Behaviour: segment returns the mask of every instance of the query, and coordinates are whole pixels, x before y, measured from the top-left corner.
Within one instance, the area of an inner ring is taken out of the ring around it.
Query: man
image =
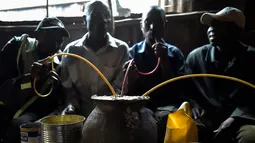
[[[65,53],[71,53],[79,55],[87,59],[95,65],[104,75],[109,81],[112,85],[115,90],[120,90],[123,79],[122,65],[128,60],[128,47],[126,43],[111,36],[108,32],[108,28],[111,24],[111,18],[110,11],[108,5],[98,0],[93,0],[87,3],[85,11],[84,21],[87,27],[88,31],[82,38],[75,41],[67,45],[65,49]],[[100,95],[112,95],[106,84],[100,77],[97,72],[93,69],[87,64],[80,60],[75,59],[67,56],[68,57],[63,57],[62,69],[62,73],[61,77],[66,90],[67,100],[68,104],[72,105],[68,111],[75,111],[75,113],[80,114],[86,117],[90,114],[94,107],[92,103],[91,96],[95,94]]]
[[[200,122],[211,134],[205,137],[200,135],[201,141],[208,142],[212,136],[213,138],[213,142],[222,143],[234,142],[243,143],[255,143],[255,138],[252,136],[255,134],[254,107],[254,89],[252,89],[234,82],[221,79],[207,78],[196,78],[185,88],[190,88],[187,93],[196,101],[197,105],[193,109],[194,118]],[[215,14],[211,13],[206,13],[202,15],[201,22],[210,26],[207,33],[210,43],[194,50],[188,55],[185,66],[185,70],[186,74],[210,73],[230,76],[239,78],[247,81],[253,83],[255,82],[255,78],[254,74],[255,70],[254,66],[255,56],[255,48],[243,44],[240,40],[242,34],[244,30],[245,22],[245,17],[241,11],[232,7],[227,7]],[[215,135],[212,134],[214,130]]]
[[[141,27],[145,40],[134,45],[130,50],[130,58],[134,59],[135,65],[139,71],[144,72],[149,72],[153,70],[156,66],[158,62],[158,58],[160,58],[160,63],[158,69],[153,73],[149,75],[144,75],[136,76],[137,72],[130,71],[128,85],[129,83],[129,90],[128,88],[129,95],[141,95],[153,87],[162,82],[172,78],[178,76],[179,69],[183,66],[184,62],[184,57],[181,51],[176,47],[167,43],[163,39],[164,33],[166,29],[167,22],[165,13],[163,9],[157,6],[151,6],[148,10],[144,12],[142,16]],[[151,101],[147,106],[150,109],[155,112],[158,107],[165,107],[157,110],[163,110],[162,112],[157,112],[156,114],[157,118],[165,117],[162,121],[157,120],[162,124],[162,132],[159,136],[159,142],[163,142],[165,132],[167,116],[170,112],[175,111],[181,103],[181,101],[178,93],[177,86],[173,84],[169,84],[156,90],[150,95]],[[159,132],[161,132],[161,127],[159,127]],[[166,113],[164,110],[167,110]]]
[[[57,79],[57,74],[52,74],[48,75],[48,71],[43,71],[41,64],[33,64],[33,63],[41,60],[42,61],[49,56],[53,55],[60,50],[63,43],[63,37],[69,37],[69,34],[60,20],[56,18],[44,18],[37,27],[35,31],[35,38],[32,38],[25,34],[19,37],[13,37],[3,48],[0,53],[0,98],[1,104],[0,108],[1,120],[1,137],[3,142],[11,143],[20,142],[19,127],[21,124],[35,121],[43,117],[48,115],[56,109],[63,96],[59,92],[58,87],[54,86],[53,94],[45,98],[34,98],[38,96],[34,92],[32,84],[35,76],[37,77],[37,89],[43,93],[49,92],[47,87],[48,81],[52,84],[51,79]],[[58,65],[59,63],[59,59],[55,57],[54,62]],[[26,104],[33,100],[36,99],[31,104]],[[28,108],[21,108],[26,105],[29,105]],[[18,110],[24,111],[20,115]],[[45,85],[45,89],[41,89],[43,85]],[[39,65],[39,68],[35,67]]]
[[[132,83],[137,83],[131,86],[136,87],[131,94],[141,95],[156,85],[171,78],[178,76],[179,69],[183,66],[184,62],[184,57],[182,53],[179,49],[174,46],[167,43],[163,40],[164,33],[166,29],[167,20],[166,19],[165,13],[163,9],[157,6],[152,6],[147,11],[143,13],[141,24],[141,29],[145,38],[145,40],[141,42],[134,45],[130,50],[130,58],[133,59],[138,70],[142,72],[148,72],[153,70],[156,66],[158,62],[158,58],[160,58],[160,64],[157,70],[153,73],[149,75],[141,75],[135,79],[130,78],[134,81],[129,80],[129,84]],[[154,111],[155,111],[157,107],[162,106],[170,105],[170,102],[174,102],[177,98],[173,97],[174,96],[171,91],[166,88],[162,87],[150,95],[152,99],[152,103],[147,106]]]

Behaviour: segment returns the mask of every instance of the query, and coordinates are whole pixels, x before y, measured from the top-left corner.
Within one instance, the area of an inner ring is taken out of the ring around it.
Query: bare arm
[[[77,94],[73,86],[73,83],[70,75],[70,71],[72,68],[72,64],[67,56],[63,56],[65,57],[62,57],[61,75],[62,84],[64,89],[65,95],[65,99],[66,103],[65,104],[67,108],[67,109],[64,110],[72,110],[76,111],[79,110],[79,102],[78,102],[76,94]],[[63,52],[69,53],[68,49]]]

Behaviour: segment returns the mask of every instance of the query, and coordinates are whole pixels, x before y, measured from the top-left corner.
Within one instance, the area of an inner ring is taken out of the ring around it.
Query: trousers
[[[252,121],[244,119],[235,119],[235,121],[227,127],[217,134],[215,132],[215,135],[212,135],[212,140],[208,141],[208,142],[213,143],[217,142],[218,143],[255,143],[255,126],[254,121]],[[199,136],[201,136],[201,131],[199,131]],[[205,141],[200,141],[207,143],[207,140],[206,142],[204,138],[203,140]],[[207,136],[208,137],[211,135]],[[205,134],[204,136],[206,136]]]

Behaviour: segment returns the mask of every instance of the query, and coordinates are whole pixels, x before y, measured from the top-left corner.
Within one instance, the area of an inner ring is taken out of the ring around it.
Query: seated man
[[[93,0],[87,3],[85,11],[85,16],[84,21],[86,24],[88,31],[82,38],[75,41],[67,45],[67,46],[63,52],[76,54],[81,56],[85,58],[94,64],[104,75],[109,81],[112,85],[115,90],[120,89],[124,75],[122,68],[123,64],[128,60],[128,45],[124,42],[113,37],[107,32],[109,27],[113,21],[111,21],[111,17],[110,10],[108,5],[98,0]],[[66,112],[73,111],[76,113],[82,115],[86,117],[90,114],[94,107],[92,103],[91,96],[96,94],[99,95],[111,95],[111,93],[105,82],[101,79],[97,72],[93,69],[86,63],[80,60],[77,60],[72,57],[64,56],[62,63],[62,72],[61,76],[64,86],[66,90],[67,99],[67,103],[72,105]]]
[[[39,92],[45,93],[49,92],[47,84],[48,79],[57,78],[57,74],[47,76],[48,72],[44,72],[35,66],[32,71],[30,70],[33,63],[46,58],[54,54],[60,50],[64,37],[69,37],[69,34],[60,20],[56,18],[44,18],[39,24],[35,31],[36,31],[36,38],[32,38],[25,34],[20,37],[16,37],[16,36],[9,41],[0,52],[0,101],[3,103],[0,106],[0,127],[1,141],[8,143],[13,143],[20,142],[20,134],[19,126],[24,123],[33,122],[41,118],[50,114],[58,108],[63,96],[59,92],[61,88],[54,87],[53,95],[43,98],[34,98],[38,96],[35,94],[32,86],[34,75],[38,75],[37,79],[39,84],[37,88]],[[24,108],[22,114],[19,114],[18,110],[24,105],[29,105],[28,108]],[[59,61],[56,57],[54,60],[57,66]],[[37,99],[30,104],[26,104],[33,99]],[[45,85],[43,90],[41,85]]]
[[[130,50],[130,58],[134,60],[136,66],[138,71],[143,72],[148,72],[153,71],[158,63],[158,58],[160,58],[160,62],[158,67],[155,72],[148,75],[139,75],[138,77],[136,72],[130,71],[129,76],[128,85],[129,83],[128,95],[141,95],[158,84],[162,82],[172,78],[178,76],[179,69],[183,66],[184,62],[184,57],[182,53],[179,49],[174,46],[167,43],[163,40],[164,33],[166,29],[167,22],[165,13],[163,9],[157,6],[151,6],[147,11],[143,13],[141,24],[141,29],[145,38],[145,40],[141,42],[134,45]],[[179,95],[177,86],[174,84],[170,84],[162,87],[158,89],[149,95],[151,99],[147,106],[150,109],[155,112],[158,107],[169,106],[158,110],[161,110],[155,114],[158,119],[159,125],[159,142],[163,142],[164,137],[165,133],[166,123],[168,113],[175,111],[180,105],[182,103]],[[162,117],[164,119],[160,121]]]
[[[203,77],[205,78],[196,78],[192,79],[190,84],[185,87],[190,89],[187,94],[191,95],[198,105],[193,108],[195,119],[199,121],[207,130],[209,134],[205,136],[199,136],[201,141],[207,142],[213,138],[212,142],[223,143],[235,142],[242,143],[255,143],[255,137],[253,136],[255,133],[255,120],[254,116],[255,110],[254,102],[255,98],[254,89],[236,83],[236,82],[220,79],[209,78]],[[227,7],[215,14],[211,13],[205,13],[201,18],[201,22],[210,26],[207,33],[210,44],[198,48],[194,50],[188,55],[185,66],[185,70],[186,74],[212,73],[215,74],[226,75],[242,79],[255,84],[255,78],[254,74],[255,70],[254,63],[255,65],[255,48],[245,45],[240,41],[241,35],[244,30],[245,22],[245,18],[242,12],[235,8]]]
[[[141,42],[134,45],[130,50],[130,58],[133,59],[137,68],[141,72],[148,72],[154,70],[158,62],[158,58],[160,58],[159,68],[155,70],[155,72],[148,75],[141,75],[137,78],[132,81],[129,80],[129,84],[134,83],[130,88],[132,89],[129,94],[141,95],[156,85],[171,78],[178,76],[179,69],[183,66],[184,62],[184,57],[182,53],[179,49],[174,46],[167,43],[163,40],[164,33],[166,29],[167,20],[166,19],[165,13],[163,9],[157,6],[152,6],[149,10],[143,13],[141,24],[141,27],[145,40]],[[152,101],[147,107],[156,112],[157,107],[170,105],[170,102],[175,103],[173,102],[178,101],[178,98],[172,97],[176,95],[172,91],[165,87],[163,87],[153,92],[150,96]]]

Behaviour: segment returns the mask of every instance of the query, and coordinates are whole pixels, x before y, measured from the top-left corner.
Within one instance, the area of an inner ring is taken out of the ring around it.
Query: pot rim
[[[92,100],[99,101],[115,102],[122,102],[131,103],[136,102],[147,101],[151,98],[148,96],[120,96],[122,95],[112,96],[114,95],[108,96],[107,95],[101,96],[93,95],[91,98]]]

